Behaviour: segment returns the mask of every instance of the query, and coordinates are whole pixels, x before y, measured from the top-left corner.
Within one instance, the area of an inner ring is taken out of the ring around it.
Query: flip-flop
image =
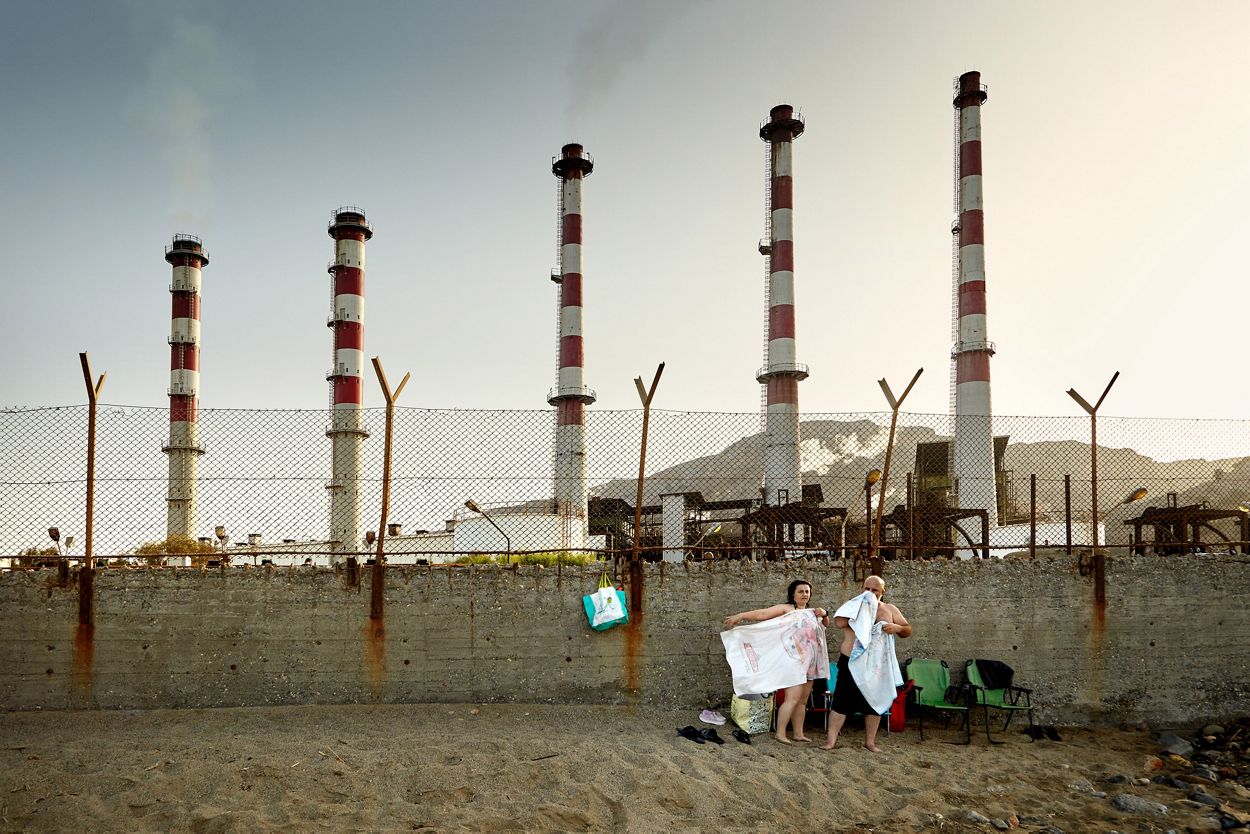
[[[677,734],[698,744],[704,744],[705,740],[700,736],[699,731],[692,726],[688,725],[677,729]]]
[[[701,738],[719,745],[723,745],[725,742],[718,734],[714,728],[705,728],[698,731]]]
[[[749,734],[739,728],[734,728],[732,734],[735,739],[741,743],[750,745],[752,742]]]

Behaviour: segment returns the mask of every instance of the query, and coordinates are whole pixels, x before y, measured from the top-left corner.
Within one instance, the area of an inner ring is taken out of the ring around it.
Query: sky
[[[328,402],[330,213],[341,204],[365,207],[376,233],[368,245],[365,354],[380,356],[392,382],[413,373],[399,404],[432,408],[542,409],[556,370],[556,181],[549,164],[565,142],[581,142],[596,161],[584,191],[586,384],[599,392],[598,409],[638,408],[633,379],[667,362],[654,407],[690,411],[756,412],[764,335],[764,151],[757,127],[777,102],[798,106],[808,127],[795,144],[795,243],[798,358],[812,367],[799,395],[805,413],[885,411],[880,376],[901,391],[917,367],[926,369],[903,409],[939,413],[949,410],[953,77],[976,68],[990,92],[982,114],[989,337],[999,346],[992,365],[994,412],[1005,415],[1074,415],[1069,386],[1094,401],[1114,371],[1122,372],[1101,413],[1120,416],[1250,417],[1250,391],[1242,381],[1250,284],[1246,279],[1246,197],[1250,192],[1249,3],[1237,2],[704,2],[198,2],[194,0],[8,3],[0,38],[3,294],[1,407],[63,405],[86,400],[77,353],[87,349],[107,403],[166,406],[170,304],[164,248],[175,232],[201,236],[211,257],[202,281],[202,408],[324,408]],[[382,405],[379,387],[366,379],[366,406]]]

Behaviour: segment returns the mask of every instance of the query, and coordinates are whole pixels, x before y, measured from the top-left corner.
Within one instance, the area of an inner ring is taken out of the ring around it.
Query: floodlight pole
[[[914,375],[902,394],[896,400],[886,380],[882,378],[878,382],[892,410],[892,414],[885,460],[879,489],[877,513],[869,547],[869,556],[871,568],[874,574],[879,575],[883,572],[883,564],[879,554],[879,547],[885,496],[890,470],[894,440],[899,410],[903,402],[923,372],[921,367]]]
[[[410,373],[406,373],[395,392],[391,391],[379,357],[372,357],[372,363],[386,402],[385,413],[384,453],[380,520],[376,541],[376,553],[372,576],[370,618],[377,621],[383,617],[384,597],[384,540],[388,518],[391,475],[394,405],[410,378]]]
[[[1097,436],[1096,419],[1098,410],[1119,376],[1118,370],[1113,375],[1097,402],[1092,406],[1073,388],[1066,392],[1089,414],[1091,422],[1091,536],[1093,551],[1095,586],[1095,601],[1100,605],[1105,605],[1106,600],[1105,581],[1105,560],[1099,548],[1097,527],[1098,519],[1097,484]]]
[[[93,612],[92,608],[94,563],[93,558],[94,477],[95,473],[97,410],[98,399],[108,372],[103,372],[93,385],[93,377],[87,353],[82,351],[79,356],[89,401],[88,448],[87,452],[85,542],[85,551],[83,563],[79,578],[79,621],[81,625],[93,625]]]
[[[630,560],[631,593],[630,606],[633,613],[641,610],[641,581],[635,581],[641,578],[641,559],[640,548],[641,526],[650,407],[665,365],[662,361],[658,366],[649,389],[644,387],[642,377],[636,377],[634,381],[643,407],[643,419],[639,471],[637,482],[632,552]]]

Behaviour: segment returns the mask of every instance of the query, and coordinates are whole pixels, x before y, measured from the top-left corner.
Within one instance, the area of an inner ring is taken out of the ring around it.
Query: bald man
[[[837,667],[838,673],[830,707],[831,714],[826,743],[821,749],[830,750],[835,747],[839,733],[848,715],[855,713],[863,713],[865,726],[865,748],[874,753],[881,752],[876,743],[876,736],[880,726],[881,716],[869,706],[849,670],[849,658],[855,645],[856,637],[847,617],[834,617],[834,626],[843,630]],[[885,581],[880,576],[872,575],[864,579],[863,590],[872,592],[878,599],[876,621],[884,624],[881,630],[898,638],[907,638],[912,634],[913,628],[897,607],[883,600],[886,589]]]

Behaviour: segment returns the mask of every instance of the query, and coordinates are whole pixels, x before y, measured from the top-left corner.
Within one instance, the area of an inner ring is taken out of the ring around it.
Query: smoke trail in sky
[[[625,74],[633,64],[643,58],[661,34],[672,31],[674,24],[705,0],[615,0],[591,21],[576,43],[571,62],[570,98],[566,108],[566,120],[571,126]]]
[[[170,220],[183,226],[200,227],[211,217],[215,201],[213,135],[223,126],[216,120],[229,98],[245,91],[249,87],[237,68],[241,62],[232,53],[221,30],[207,17],[214,9],[192,0],[170,3],[157,0],[125,0],[136,37],[148,49],[146,74],[139,91],[139,118],[150,132],[157,152],[164,165]]]

